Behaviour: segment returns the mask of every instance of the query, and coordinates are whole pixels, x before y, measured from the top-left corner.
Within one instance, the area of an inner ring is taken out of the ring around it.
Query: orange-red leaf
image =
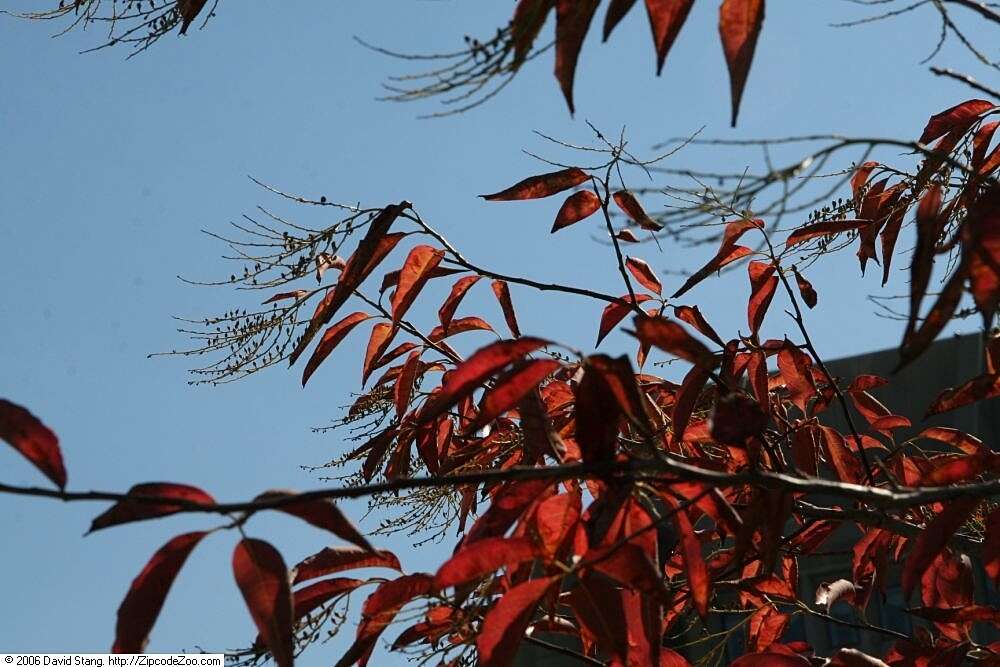
[[[455,335],[472,331],[494,331],[492,327],[484,320],[478,317],[466,317],[451,320],[446,328],[440,325],[435,327],[431,331],[428,336],[431,341],[438,342]]]
[[[421,410],[419,417],[421,421],[429,421],[439,416],[468,396],[486,380],[505,366],[546,345],[548,341],[532,337],[523,337],[515,340],[498,341],[480,349],[448,375],[440,391],[431,397]]]
[[[764,0],[724,0],[720,8],[719,31],[730,77],[732,105],[731,125],[735,127],[744,88],[754,54],[758,37],[762,27],[764,18]]]
[[[112,649],[112,653],[140,654],[144,651],[151,631],[174,580],[191,552],[208,532],[192,532],[175,537],[157,551],[132,583],[118,610],[115,641]]]
[[[411,250],[407,257],[401,270],[398,285],[391,298],[391,307],[394,322],[398,322],[405,314],[444,256],[444,251],[428,245],[418,245]]]
[[[556,0],[556,40],[555,75],[558,80],[571,113],[575,111],[573,97],[573,86],[579,53],[600,0]]]
[[[720,247],[715,256],[707,264],[690,276],[680,289],[673,294],[671,298],[677,298],[710,275],[724,266],[750,253],[750,249],[743,246],[739,246],[735,243],[745,232],[751,229],[759,229],[763,227],[763,222],[757,219],[747,220],[741,218],[731,222],[726,225]]]
[[[956,130],[963,131],[968,128],[984,113],[996,107],[994,103],[988,101],[976,99],[971,99],[932,116],[928,121],[919,140],[920,143],[926,144]]]
[[[232,561],[234,576],[262,639],[279,667],[292,667],[294,660],[294,641],[292,627],[293,608],[287,568],[279,552],[270,544],[261,540],[245,538],[235,548]]]
[[[5,440],[60,488],[65,488],[67,477],[57,436],[27,409],[0,398],[0,439]]]
[[[817,392],[810,370],[812,362],[808,355],[792,344],[787,342],[778,353],[778,368],[786,384],[794,404],[806,415],[809,401]]]
[[[466,546],[485,538],[502,536],[525,511],[531,504],[550,490],[552,483],[547,480],[527,480],[507,483],[496,492],[488,510],[480,516],[467,533],[462,543]]]
[[[489,201],[505,201],[544,198],[575,187],[587,181],[590,177],[587,173],[576,167],[530,177],[519,182],[511,187],[496,193],[480,196]]]
[[[930,416],[959,408],[983,400],[1000,396],[1000,375],[985,374],[976,377],[955,388],[949,388],[942,392],[927,409],[926,416]]]
[[[516,338],[521,336],[514,309],[510,293],[509,286],[506,281],[496,280],[491,283],[491,287],[497,300],[501,307],[505,320],[512,335]]]
[[[674,306],[674,314],[676,318],[690,325],[703,335],[715,342],[721,347],[725,347],[725,343],[714,329],[707,321],[702,314],[698,306],[685,306]]]
[[[653,34],[657,57],[657,75],[661,73],[666,58],[670,49],[677,37],[693,5],[694,0],[645,0],[646,8]]]
[[[600,320],[598,336],[595,346],[599,346],[601,342],[632,310],[632,295],[625,295],[620,298],[619,302],[611,303],[604,309]],[[636,304],[645,302],[653,298],[650,294],[638,294],[635,298]]]
[[[528,625],[539,602],[558,581],[559,577],[548,577],[526,581],[508,590],[487,613],[476,640],[479,662],[483,667],[507,667],[512,663]]]
[[[585,219],[601,208],[601,200],[592,190],[582,190],[569,196],[560,207],[550,233],[552,233]]]
[[[536,548],[528,539],[521,537],[505,538],[501,537],[483,538],[468,546],[461,547],[457,553],[442,565],[435,576],[435,587],[439,589],[456,586],[479,579],[503,567],[513,568],[536,557]]]
[[[748,322],[752,336],[756,336],[775,293],[779,280],[776,274],[774,265],[766,262],[751,261],[748,266],[748,270],[751,286],[751,294],[748,304]]]
[[[372,317],[365,312],[354,312],[327,329],[324,333],[319,343],[305,366],[302,377],[302,385],[304,386],[318,367],[350,332],[360,323]]]
[[[412,393],[414,383],[421,364],[420,360],[421,350],[413,350],[407,358],[397,379],[394,389],[394,399],[396,410],[397,419],[401,420],[407,409]]]
[[[397,327],[389,323],[380,322],[373,327],[366,351],[363,369],[362,385],[366,383],[369,376],[374,371],[376,362],[381,358],[392,341],[397,331]]]
[[[453,286],[449,295],[439,310],[439,320],[443,328],[447,329],[460,303],[468,291],[474,284],[480,280],[481,276],[475,275],[459,278]]]
[[[319,498],[311,499],[307,498],[299,501],[283,503],[274,507],[274,509],[299,518],[314,526],[326,530],[355,545],[368,551],[373,550],[369,542],[364,538],[353,524],[337,507],[331,500]],[[295,497],[295,492],[280,490],[269,490],[256,497],[255,501],[264,501],[277,500]]]
[[[662,225],[649,217],[636,198],[631,192],[623,190],[613,193],[613,199],[616,204],[629,218],[643,229],[650,231],[658,231],[662,229]]]
[[[395,555],[388,551],[378,551],[374,552],[361,549],[342,547],[328,547],[305,559],[293,568],[295,573],[293,584],[346,570],[373,567],[381,567],[397,570],[401,570],[400,562]]]
[[[430,575],[420,573],[409,575],[405,575],[382,584],[373,592],[365,602],[362,609],[362,620],[358,628],[356,639],[354,643],[336,664],[336,667],[346,667],[357,662],[365,665],[379,637],[387,626],[391,623],[400,609],[417,597],[429,594],[433,588],[433,580]]]
[[[708,348],[689,334],[685,329],[678,324],[664,317],[657,317],[637,316],[633,321],[636,330],[633,334],[641,341],[652,345],[675,356],[701,367],[711,369],[718,365],[718,361]]]
[[[121,524],[166,516],[182,511],[182,506],[166,502],[146,502],[126,499],[118,502],[91,522],[90,532]],[[210,506],[215,504],[214,498],[199,488],[187,485],[162,482],[158,483],[146,483],[133,486],[127,494],[130,498],[143,497],[168,498]]]
[[[662,291],[662,285],[655,272],[644,260],[631,257],[626,258],[626,267],[640,284],[659,295]]]
[[[692,601],[696,610],[703,619],[707,617],[709,603],[711,595],[711,578],[702,553],[701,545],[685,509],[680,509],[674,513],[674,524],[680,541],[681,553],[691,592]]]
[[[560,367],[561,363],[553,359],[539,359],[528,361],[516,367],[499,379],[494,386],[484,396],[479,406],[479,412],[475,420],[467,427],[466,432],[473,432],[490,423],[503,414],[516,406],[525,395],[536,387],[543,380]]]

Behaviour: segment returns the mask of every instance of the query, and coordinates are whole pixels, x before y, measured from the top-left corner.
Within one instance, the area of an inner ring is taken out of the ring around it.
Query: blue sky
[[[618,284],[606,252],[583,225],[549,236],[557,202],[490,204],[475,197],[547,169],[521,152],[522,148],[565,159],[533,134],[534,129],[577,142],[591,139],[585,120],[614,133],[625,124],[635,148],[706,127],[705,136],[746,138],[822,132],[915,139],[929,115],[973,95],[954,83],[934,78],[919,63],[935,44],[938,26],[929,10],[849,30],[828,27],[832,21],[864,15],[856,5],[828,0],[772,1],[744,98],[739,130],[728,128],[729,102],[713,2],[697,3],[659,78],[654,77],[654,59],[645,18],[637,8],[604,47],[594,29],[582,56],[577,82],[577,118],[569,118],[545,55],[498,98],[471,113],[434,122],[415,118],[437,107],[377,103],[380,79],[405,67],[357,46],[353,34],[403,52],[454,48],[463,34],[486,34],[507,18],[511,4],[395,1],[289,3],[263,0],[254,3],[225,3],[207,30],[165,39],[150,52],[126,62],[121,49],[78,55],[102,37],[95,31],[48,39],[56,28],[0,16],[0,59],[7,63],[0,106],[3,133],[0,163],[0,323],[0,395],[31,408],[60,434],[72,489],[126,489],[137,481],[166,480],[196,484],[222,499],[246,499],[269,487],[312,488],[320,483],[299,465],[325,462],[348,446],[336,435],[314,435],[309,428],[326,423],[357,387],[365,335],[350,337],[303,391],[295,373],[280,368],[223,388],[188,387],[184,359],[147,359],[148,353],[184,346],[171,315],[205,316],[254,302],[229,290],[190,287],[175,277],[227,277],[221,246],[198,231],[219,230],[260,203],[292,217],[309,214],[254,187],[246,175],[307,195],[379,205],[406,198],[475,261],[499,270],[615,291]],[[213,523],[193,517],[178,517],[81,536],[102,506],[5,498],[0,528],[4,537],[0,646],[10,652],[104,652],[111,645],[118,602],[152,552],[175,534]],[[255,634],[229,570],[233,536],[216,535],[198,548],[175,585],[151,638],[151,652],[242,647]],[[820,351],[830,358],[897,344],[900,324],[875,317],[865,296],[879,292],[877,270],[860,280],[852,253],[814,266],[809,276],[820,293],[820,307],[808,318]],[[542,297],[514,287],[522,329],[584,347],[592,345],[600,308],[592,303]],[[723,336],[745,325],[746,277],[739,273],[700,285],[691,295]],[[325,536],[288,518],[255,518],[250,531],[277,544],[290,564],[328,544]],[[411,549],[406,538],[376,540],[398,550],[410,572],[433,567],[448,555],[448,544]],[[695,268],[704,257],[666,244],[662,253],[646,245],[636,253],[661,271]],[[2,480],[17,484],[42,483],[37,472],[8,450]],[[949,45],[935,62],[990,78],[967,54]],[[483,288],[464,309],[500,321],[492,296]],[[340,639],[310,652],[302,664],[327,664],[344,645]],[[740,171],[753,156],[723,151],[712,166]],[[429,324],[443,294],[438,286],[414,307]],[[763,331],[779,337],[791,324],[773,307]],[[694,150],[674,157],[674,166],[707,164]],[[965,21],[982,45],[997,44],[994,34]],[[609,351],[632,351],[633,345],[617,334],[605,344]],[[897,270],[885,294],[905,292],[905,276]],[[35,8],[36,2],[4,2],[11,9]]]

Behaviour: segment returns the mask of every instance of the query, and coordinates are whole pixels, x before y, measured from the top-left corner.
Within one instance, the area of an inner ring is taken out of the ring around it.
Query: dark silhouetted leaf
[[[373,552],[360,549],[341,547],[329,547],[324,549],[300,562],[294,569],[295,574],[293,584],[351,569],[357,569],[369,567],[380,567],[401,571],[401,566],[396,556],[388,551],[379,551]]]

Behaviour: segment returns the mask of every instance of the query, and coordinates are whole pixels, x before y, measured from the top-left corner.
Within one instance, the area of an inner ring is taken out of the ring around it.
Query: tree
[[[201,489],[176,483],[139,484],[125,493],[69,491],[56,435],[22,406],[0,402],[0,436],[36,465],[59,489],[0,486],[2,492],[113,504],[93,521],[92,531],[177,513],[214,513],[226,518],[217,531],[237,531],[232,571],[261,634],[242,657],[290,665],[350,591],[366,590],[355,642],[339,664],[367,663],[388,627],[399,615],[415,620],[392,643],[400,651],[414,647],[454,664],[509,665],[522,643],[535,644],[591,664],[684,664],[677,637],[723,609],[736,610],[750,629],[743,664],[798,664],[825,657],[833,664],[953,664],[996,661],[996,646],[970,642],[972,623],[996,624],[998,609],[975,602],[969,582],[976,567],[998,580],[997,455],[971,434],[931,427],[915,438],[895,437],[911,420],[886,409],[872,393],[890,380],[875,375],[835,378],[811,340],[805,312],[820,302],[806,275],[811,264],[856,244],[862,272],[880,255],[884,276],[897,253],[911,262],[900,366],[915,362],[954,316],[980,314],[989,333],[1000,296],[996,230],[1000,222],[1000,148],[991,147],[1000,106],[973,98],[933,115],[917,141],[836,138],[793,166],[756,178],[725,175],[733,189],[680,193],[681,207],[664,217],[647,214],[649,194],[631,183],[656,169],[664,155],[646,158],[595,128],[593,145],[579,147],[552,139],[562,156],[551,169],[483,197],[496,202],[554,197],[552,234],[583,221],[600,227],[622,284],[602,291],[500,273],[469,259],[407,202],[359,207],[272,190],[281,197],[339,212],[334,224],[313,230],[275,217],[251,222],[238,238],[219,237],[246,260],[242,271],[221,282],[261,292],[263,305],[193,322],[194,354],[216,354],[210,365],[194,370],[202,382],[225,382],[289,360],[306,384],[352,330],[372,323],[362,376],[376,378],[343,419],[365,437],[335,463],[350,468],[343,485],[302,493],[268,491],[247,502],[221,503]],[[904,639],[877,625],[868,629],[894,638],[892,650],[875,659],[847,648],[816,659],[807,645],[781,642],[793,614],[843,623],[827,612],[838,602],[863,610],[873,595],[898,578],[907,596],[920,592],[912,614],[931,622],[927,635]],[[408,525],[457,527],[463,533],[453,556],[434,573],[403,574],[397,555],[378,549],[337,510],[336,499],[369,496]],[[551,293],[554,308],[580,297],[594,309],[597,342],[622,325],[638,340],[635,357],[581,351],[587,340],[556,342],[522,334],[510,285]],[[762,210],[756,198],[842,150],[881,144],[913,150],[917,164],[863,162],[846,170],[850,196],[814,210],[790,230],[776,227],[797,196],[783,191]],[[155,553],[121,604],[114,649],[140,651],[174,578],[206,532],[180,534]],[[277,548],[243,532],[256,513],[284,511],[352,545],[322,550],[290,568]],[[747,267],[747,331],[721,336],[689,299],[715,273]],[[664,296],[664,279],[631,248],[665,234],[685,235],[716,247],[715,257]],[[827,583],[816,592],[800,590],[796,571],[842,526],[857,525],[851,578]],[[986,337],[986,369],[926,407],[931,415],[1000,395],[996,338]],[[588,24],[598,3],[540,3],[521,1],[509,34],[535,33],[535,5]],[[430,331],[411,323],[425,285],[445,279],[454,285]],[[489,283],[503,320],[458,314],[466,294]],[[760,339],[761,324],[783,305],[793,324],[784,339]],[[655,353],[684,366],[683,380],[676,384],[646,371]],[[586,30],[561,34],[557,24],[557,59],[574,59]],[[734,82],[734,114],[753,52],[729,59]],[[364,580],[341,575],[373,564],[400,574]],[[488,332],[497,340],[465,353],[459,335]],[[167,4],[171,16],[191,22],[204,3]],[[915,227],[914,250],[896,249],[905,224]],[[946,268],[942,291],[928,299],[932,274]],[[725,1],[729,11],[760,9],[764,3]],[[921,3],[945,13],[947,3]],[[624,14],[633,3],[610,3]],[[76,2],[75,12],[100,7]]]

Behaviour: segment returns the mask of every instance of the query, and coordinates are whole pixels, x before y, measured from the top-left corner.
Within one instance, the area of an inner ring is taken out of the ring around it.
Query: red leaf
[[[554,0],[519,0],[511,24],[511,35],[515,50],[514,65],[519,67],[530,51],[533,43],[545,22],[548,14],[555,4]]]
[[[619,241],[631,243],[638,243],[639,239],[635,235],[630,229],[624,229],[619,231],[615,236]]]
[[[612,358],[606,355],[592,355],[587,360],[588,366],[600,373],[614,400],[628,419],[644,437],[649,437],[653,431],[646,408],[646,402],[640,392],[637,384],[634,370],[627,356]]]
[[[406,412],[412,393],[414,383],[421,365],[420,358],[422,350],[414,350],[410,354],[404,364],[394,388],[394,399],[396,410],[397,419],[401,421],[403,416]]]
[[[930,277],[933,265],[943,192],[939,185],[933,184],[921,198],[916,213],[917,240],[911,264],[910,312],[904,342],[915,329],[920,308]]]
[[[561,366],[561,362],[551,359],[539,359],[528,361],[516,367],[497,381],[493,388],[485,394],[479,408],[479,413],[474,421],[466,428],[466,432],[473,432],[492,422],[500,416],[515,407],[527,393],[534,389],[542,381]]]
[[[115,641],[112,649],[113,653],[139,654],[144,652],[151,631],[174,580],[191,552],[208,532],[192,532],[175,537],[157,551],[132,583],[128,592],[119,607]]]
[[[314,583],[293,592],[293,618],[297,620],[302,618],[331,599],[352,591],[365,583],[363,580],[347,578],[333,578]]]
[[[366,383],[370,375],[375,369],[375,364],[382,356],[392,341],[398,329],[394,325],[384,322],[380,322],[373,327],[367,347],[363,368],[362,384]]]
[[[480,540],[470,545],[460,547],[458,552],[442,565],[435,576],[435,588],[440,589],[456,586],[480,579],[502,567],[513,568],[536,557],[537,552],[534,546],[528,539],[521,537],[510,538],[493,537]]]
[[[299,518],[314,526],[326,530],[355,545],[368,551],[373,551],[372,546],[359,532],[353,524],[336,506],[331,500],[318,498],[314,499],[307,499],[299,501],[286,503],[273,507],[273,509]],[[282,490],[269,490],[259,495],[255,500],[261,502],[293,497],[298,494],[294,492]]]
[[[962,526],[982,501],[977,498],[960,498],[953,501],[937,514],[917,537],[908,557],[904,559],[901,583],[905,598],[909,597],[917,581],[931,565],[947,544],[958,528]]]
[[[400,273],[399,283],[391,298],[393,321],[398,322],[405,314],[444,256],[444,251],[427,245],[418,245],[411,250],[406,259]]]
[[[368,231],[347,263],[337,283],[327,294],[319,305],[310,323],[290,356],[290,364],[294,364],[297,359],[309,344],[321,327],[325,326],[353,293],[403,237],[403,234],[388,235],[389,228],[405,209],[410,207],[409,201],[389,206],[382,210],[369,224]]]
[[[166,516],[182,511],[182,506],[169,503],[121,500],[93,520],[89,532],[121,524]],[[133,486],[128,493],[128,497],[161,497],[196,503],[208,506],[216,504],[214,498],[199,488],[187,485],[161,482],[157,483],[146,483]]]
[[[773,652],[746,654],[738,658],[731,663],[729,667],[805,667],[811,664],[808,660],[800,656]]]
[[[843,436],[833,428],[825,426],[820,426],[820,432],[827,455],[828,460],[834,469],[840,481],[855,484],[860,483],[863,472],[860,464],[853,452],[849,450]]]
[[[569,196],[561,206],[551,230],[552,233],[587,218],[601,208],[601,200],[592,190],[582,190]]]
[[[965,271],[961,268],[953,273],[940,293],[937,300],[918,329],[914,332],[907,330],[900,353],[900,361],[896,368],[894,373],[917,357],[930,345],[952,317],[960,301],[964,291],[965,277]],[[916,256],[912,266],[916,267]],[[911,295],[913,292],[913,284],[911,281]]]
[[[693,5],[694,0],[645,0],[646,8],[653,34],[657,55],[657,75],[661,73],[667,54],[677,37]]]
[[[493,194],[481,195],[483,199],[490,201],[505,201],[544,198],[575,187],[589,180],[590,176],[582,170],[576,167],[554,172],[533,176],[523,180],[507,189]]]
[[[534,514],[535,526],[540,544],[546,555],[550,558],[557,554],[565,542],[577,528],[581,509],[581,498],[579,492],[562,494],[548,498],[539,504]]]
[[[448,325],[447,329],[439,325],[432,330],[428,336],[431,341],[438,342],[456,335],[472,331],[488,331],[492,332],[495,330],[486,322],[478,317],[465,317],[451,320]]]
[[[297,300],[309,294],[309,290],[296,290],[294,291],[278,293],[261,303],[266,304],[287,299],[293,299]]]
[[[702,314],[698,306],[674,306],[674,314],[676,318],[688,324],[694,328],[700,333],[715,342],[721,347],[725,347],[725,343],[714,329],[709,324]]]
[[[311,376],[319,366],[339,344],[354,327],[372,316],[362,312],[354,312],[326,330],[304,369],[302,379],[302,385],[305,386]]]
[[[678,324],[664,317],[657,317],[637,316],[633,321],[636,330],[634,334],[641,341],[655,346],[675,356],[707,369],[711,369],[718,365],[718,361],[708,348],[694,338]]]
[[[753,58],[757,41],[764,19],[764,0],[724,0],[720,8],[719,30],[730,76],[732,104],[732,114],[731,125],[735,128],[743,91]]]
[[[516,314],[512,302],[509,287],[506,281],[496,280],[491,283],[491,287],[501,307],[505,320],[510,331],[515,338],[519,338],[521,335],[516,318]]]
[[[702,553],[701,545],[685,509],[680,509],[674,513],[674,524],[680,541],[681,553],[691,592],[692,601],[696,610],[703,619],[707,618],[709,601],[711,596],[711,578]]]
[[[772,300],[778,284],[778,277],[775,273],[775,267],[769,263],[753,261],[749,263],[748,269],[751,286],[751,294],[748,304],[748,322],[752,335],[756,336],[769,306]]]
[[[443,328],[447,329],[461,301],[472,286],[480,280],[481,276],[475,275],[459,278],[453,286],[449,295],[439,310],[439,320]]]
[[[748,624],[748,630],[749,636],[748,651],[765,651],[778,641],[789,625],[790,616],[779,612],[773,605],[765,604],[757,609],[750,617]]]
[[[1000,609],[978,605],[971,605],[962,607],[940,608],[914,608],[906,610],[910,613],[937,623],[961,623],[977,621],[996,624],[1000,623]]]
[[[796,346],[787,341],[778,354],[778,368],[786,384],[793,403],[801,410],[803,414],[807,414],[808,405],[810,400],[817,392],[810,370],[812,365],[812,360]]]
[[[918,437],[926,438],[935,440],[949,444],[962,451],[968,454],[974,454],[979,452],[983,449],[983,444],[981,440],[975,437],[953,428],[943,427],[930,427],[921,432]]]
[[[927,409],[925,417],[931,416],[952,410],[983,400],[1000,396],[1000,375],[985,374],[976,377],[955,388],[950,388],[943,391]]]
[[[984,176],[991,170],[987,168],[986,161],[987,151],[995,133],[1000,125],[1000,121],[992,121],[994,122],[985,123],[980,126],[973,138],[973,153],[970,163],[980,176]],[[997,156],[996,148],[992,153],[993,158],[990,161]]]
[[[382,567],[401,571],[401,566],[396,556],[388,551],[378,551],[374,552],[358,549],[343,547],[331,547],[324,549],[300,562],[294,569],[295,574],[293,583],[298,583],[311,579],[332,574],[346,570],[370,567]]]
[[[723,235],[723,239],[719,249],[713,259],[689,277],[687,281],[671,297],[677,298],[710,275],[727,264],[750,253],[751,249],[736,245],[737,240],[747,231],[751,229],[759,229],[763,227],[763,222],[757,219],[751,220],[738,219],[727,224]]]
[[[675,402],[671,419],[672,437],[674,441],[681,441],[688,423],[702,390],[710,375],[707,369],[695,365],[686,375],[675,397]]]
[[[545,492],[550,490],[552,483],[546,480],[529,480],[523,481],[508,482],[497,491],[488,510],[471,527],[463,541],[463,545],[467,546],[481,539],[502,536],[535,500],[539,499]]]
[[[631,295],[623,295],[618,303],[611,303],[603,310],[600,322],[598,336],[595,346],[599,346],[601,342],[614,328],[619,323],[633,310],[632,305],[632,299]],[[650,294],[637,294],[635,298],[636,303],[642,303],[653,298]]]
[[[628,257],[626,260],[626,266],[630,272],[640,284],[659,295],[662,291],[662,284],[651,267],[643,259]]]
[[[234,576],[261,637],[279,667],[292,667],[294,660],[294,640],[292,628],[293,609],[287,568],[279,552],[268,543],[257,539],[245,538],[235,548],[232,561]]]
[[[642,229],[650,231],[658,231],[662,229],[662,225],[649,217],[633,194],[630,191],[618,191],[613,194],[613,199],[618,207],[634,222]]]
[[[977,199],[975,205],[971,207],[962,228],[963,236],[963,249],[967,264],[970,281],[970,289],[978,309],[985,317],[992,318],[1000,301],[1000,187],[994,187]]]
[[[848,231],[862,229],[872,224],[871,220],[830,220],[807,225],[798,229],[788,236],[785,243],[786,249],[817,237],[831,236]]]
[[[499,341],[480,349],[450,373],[443,385],[441,391],[431,397],[420,411],[419,419],[424,422],[432,420],[439,416],[468,396],[487,379],[507,365],[548,344],[546,340],[530,337],[524,337],[514,340]]]
[[[547,577],[527,581],[509,589],[487,613],[476,640],[479,662],[483,667],[506,667],[511,664],[518,650],[521,641],[539,602],[558,581],[558,577]]]
[[[873,161],[867,161],[858,167],[852,176],[850,183],[851,183],[852,193],[856,208],[860,206],[862,189],[868,181],[874,169],[880,166],[880,163]]]
[[[27,459],[61,489],[65,488],[67,477],[57,436],[36,417],[24,408],[0,398],[0,439],[5,440]]]
[[[346,667],[357,662],[366,664],[378,638],[384,630],[393,620],[402,607],[417,597],[429,594],[433,589],[433,580],[430,575],[420,573],[409,575],[404,575],[396,579],[381,584],[364,603],[362,611],[362,620],[358,628],[357,637],[354,643],[336,664],[336,667]]]
[[[465,268],[452,268],[439,266],[429,271],[428,280],[437,278],[446,277],[457,274],[466,272]],[[379,289],[380,294],[392,287],[397,286],[402,272],[401,270],[396,270],[385,274]]]
[[[600,0],[556,0],[556,40],[555,75],[559,82],[571,114],[575,111],[573,99],[573,86],[579,53]]]
[[[925,127],[918,143],[927,144],[955,130],[965,131],[983,114],[995,108],[993,103],[985,100],[971,99],[932,116]]]
[[[794,275],[800,295],[807,307],[811,309],[816,306],[818,299],[817,294],[811,283],[800,274],[796,267],[792,267]],[[888,257],[886,254],[886,261],[888,264]]]

